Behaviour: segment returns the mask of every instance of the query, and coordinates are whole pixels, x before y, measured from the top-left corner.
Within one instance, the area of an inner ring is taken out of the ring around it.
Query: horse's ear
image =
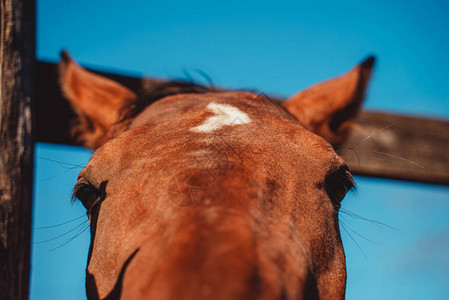
[[[61,87],[64,95],[69,101],[71,105],[78,117],[78,123],[73,127],[73,132],[78,140],[85,146],[93,149],[97,148],[106,141],[105,135],[109,128],[118,121],[121,111],[123,107],[136,99],[136,95],[132,91],[118,83],[106,78],[88,71],[84,69],[75,62],[66,51],[62,51],[61,58],[59,65],[59,74]]]
[[[360,109],[371,73],[375,58],[370,56],[369,58],[349,72],[341,76],[325,82],[313,86],[295,95],[283,103],[283,107],[300,121],[305,126],[310,130],[321,136],[335,146],[342,144],[347,138],[351,128],[353,127],[351,120],[355,118]]]

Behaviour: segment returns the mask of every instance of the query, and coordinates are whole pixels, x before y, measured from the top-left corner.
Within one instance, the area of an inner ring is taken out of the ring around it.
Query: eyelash
[[[343,167],[325,177],[324,187],[336,210],[340,209],[341,203],[348,191],[355,188],[355,184],[354,183],[353,178],[347,167]]]
[[[74,201],[79,200],[88,211],[90,211],[98,202],[99,197],[100,199],[100,190],[90,183],[84,179],[80,179],[75,185],[74,190],[73,188],[72,201]]]

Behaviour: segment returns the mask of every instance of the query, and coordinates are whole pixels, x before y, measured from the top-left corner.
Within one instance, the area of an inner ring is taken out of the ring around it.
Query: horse
[[[148,91],[137,94],[120,84],[84,69],[73,60],[67,52],[63,52],[59,63],[60,83],[63,93],[78,117],[72,129],[79,143],[95,151],[89,162],[80,173],[73,190],[73,199],[84,204],[89,221],[91,237],[86,270],[86,294],[91,299],[344,299],[346,283],[345,255],[339,230],[338,211],[345,194],[354,187],[354,181],[346,164],[336,151],[345,141],[354,125],[353,121],[361,107],[374,63],[374,57],[368,58],[345,74],[297,93],[284,102],[277,102],[264,95],[246,91],[228,91],[181,81],[160,82]]]

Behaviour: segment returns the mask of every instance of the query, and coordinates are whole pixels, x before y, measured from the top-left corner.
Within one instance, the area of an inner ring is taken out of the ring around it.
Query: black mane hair
[[[180,94],[202,94],[210,92],[220,92],[220,90],[211,85],[212,86],[206,86],[189,81],[179,80],[174,80],[166,82],[156,83],[152,86],[138,93],[137,99],[131,103],[123,107],[119,122],[122,122],[128,119],[130,119],[138,115],[147,107],[152,103],[165,97]]]

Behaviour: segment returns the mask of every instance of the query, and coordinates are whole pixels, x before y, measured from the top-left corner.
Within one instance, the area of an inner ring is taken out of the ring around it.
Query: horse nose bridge
[[[283,294],[298,296],[303,286],[307,284],[309,269],[308,260],[298,245],[295,246],[282,235],[271,236],[265,232],[255,232],[253,221],[235,212],[219,212],[226,215],[220,221],[210,222],[214,217],[205,217],[195,213],[187,214],[175,221],[159,237],[147,239],[139,247],[139,251],[129,265],[124,282],[124,298],[137,299],[209,299],[218,295],[218,299],[254,299],[258,298],[281,299]]]
[[[218,295],[223,299],[239,299],[238,294],[245,290],[247,285],[254,285],[251,281],[251,275],[256,264],[257,255],[252,241],[249,227],[242,221],[233,221],[212,224],[197,214],[187,214],[176,220],[157,239],[148,239],[141,245],[139,251],[130,265],[124,283],[125,293],[129,293],[130,299],[186,299],[207,299],[214,295]]]

